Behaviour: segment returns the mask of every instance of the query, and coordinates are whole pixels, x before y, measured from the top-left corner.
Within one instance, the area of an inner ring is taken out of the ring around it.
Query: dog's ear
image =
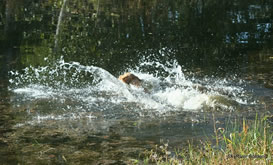
[[[131,78],[129,83],[136,86],[141,86],[141,81],[143,81],[136,76],[132,74],[131,73],[130,78]]]

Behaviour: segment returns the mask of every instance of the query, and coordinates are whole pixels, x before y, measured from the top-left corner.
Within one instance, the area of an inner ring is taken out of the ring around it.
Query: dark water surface
[[[131,158],[138,158],[139,154],[157,144],[168,142],[171,148],[182,147],[190,140],[197,141],[213,134],[213,123],[212,116],[214,115],[218,127],[224,127],[228,120],[254,119],[256,115],[261,116],[273,114],[273,3],[269,0],[261,0],[201,1],[175,0],[171,1],[141,0],[137,1],[69,0],[34,1],[28,0],[1,0],[0,6],[0,164],[127,164]],[[132,72],[142,79],[148,91],[121,83],[116,77],[128,71]]]

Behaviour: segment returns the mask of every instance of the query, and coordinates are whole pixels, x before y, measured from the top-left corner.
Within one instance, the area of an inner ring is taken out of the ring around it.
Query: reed
[[[194,145],[189,141],[187,146],[179,150],[170,151],[167,143],[159,146],[157,146],[152,150],[144,152],[144,160],[138,162],[138,164],[147,164],[168,165],[191,164],[271,164],[273,155],[273,138],[272,129],[269,124],[266,116],[265,118],[259,119],[256,117],[255,121],[248,121],[244,120],[240,122],[236,121],[234,123],[230,123],[226,128],[220,128],[216,129],[215,121],[214,124],[214,128],[215,136],[213,141],[211,140],[200,141],[200,145]]]

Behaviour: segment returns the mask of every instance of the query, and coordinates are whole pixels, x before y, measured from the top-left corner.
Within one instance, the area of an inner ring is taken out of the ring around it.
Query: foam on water
[[[84,66],[77,62],[65,62],[62,58],[54,64],[49,66],[35,68],[31,66],[24,69],[24,74],[17,71],[10,72],[10,89],[14,94],[12,101],[17,105],[24,104],[28,104],[28,102],[40,100],[42,103],[44,98],[44,106],[51,105],[51,109],[46,112],[38,112],[45,115],[39,117],[39,120],[46,119],[60,119],[59,114],[54,117],[45,117],[53,115],[61,108],[64,113],[86,113],[86,117],[91,113],[99,112],[103,116],[107,116],[118,117],[119,115],[130,114],[137,116],[141,116],[143,112],[152,112],[158,114],[163,114],[169,111],[202,111],[206,109],[211,109],[220,108],[220,110],[233,110],[237,104],[245,104],[249,103],[248,99],[243,88],[239,86],[232,85],[229,81],[212,78],[197,79],[193,78],[187,78],[183,73],[182,68],[176,60],[164,63],[157,61],[142,60],[138,67],[127,69],[144,81],[144,87],[148,89],[148,93],[142,88],[127,85],[123,83],[110,73],[102,68],[94,66]],[[206,90],[199,90],[200,87]]]

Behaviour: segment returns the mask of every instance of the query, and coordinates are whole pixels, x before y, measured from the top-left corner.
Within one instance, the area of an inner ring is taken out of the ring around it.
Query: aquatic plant
[[[144,157],[143,164],[156,164],[160,165],[189,164],[269,164],[272,162],[273,150],[273,139],[272,128],[270,128],[270,123],[268,123],[268,119],[273,117],[267,116],[259,120],[256,116],[255,121],[249,121],[243,120],[241,127],[237,121],[233,122],[226,128],[221,128],[215,129],[215,134],[214,141],[210,140],[200,141],[201,145],[196,146],[189,142],[187,146],[179,150],[175,150],[171,151],[167,144],[160,145],[151,150],[144,153]]]

